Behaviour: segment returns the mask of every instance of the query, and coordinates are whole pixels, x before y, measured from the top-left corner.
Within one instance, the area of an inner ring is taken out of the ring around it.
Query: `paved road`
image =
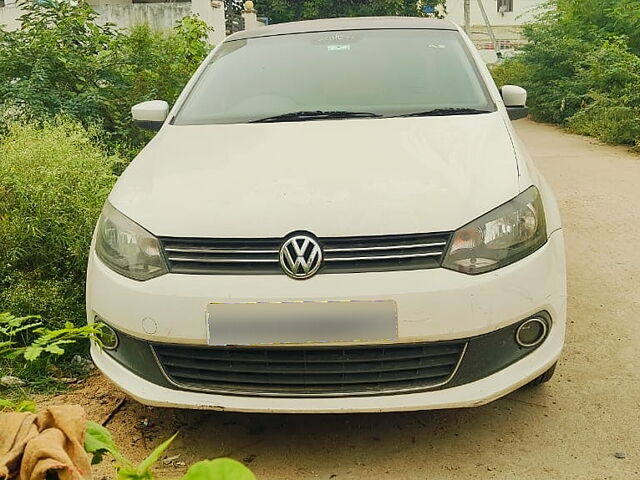
[[[248,462],[260,479],[537,479],[640,479],[640,252],[640,157],[620,148],[601,146],[586,138],[566,134],[552,127],[521,120],[516,126],[556,192],[564,215],[569,265],[569,319],[568,342],[554,381],[536,390],[520,391],[489,405],[474,409],[394,414],[307,416],[267,415],[191,412],[151,409],[128,401],[108,424],[129,455],[139,459],[147,449],[179,427],[182,433],[171,452],[187,464],[203,458],[228,455]],[[118,394],[98,376],[77,393],[68,396],[88,405],[93,416],[105,415],[118,400]],[[185,467],[163,466],[159,476],[177,477]],[[625,452],[627,459],[614,458],[615,452]],[[147,428],[142,423],[147,419],[151,422]]]

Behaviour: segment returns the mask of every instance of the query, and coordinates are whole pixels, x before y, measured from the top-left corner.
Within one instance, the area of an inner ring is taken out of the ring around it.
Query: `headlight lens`
[[[142,281],[156,277],[167,272],[166,264],[162,256],[158,240],[150,233],[118,211],[107,202],[100,217],[97,228],[95,249],[98,256],[105,264],[115,271],[129,278]]]
[[[517,197],[458,230],[454,234],[443,263],[443,267],[472,275],[484,273],[508,265],[530,254],[546,243],[547,239],[546,225],[543,205],[537,188],[532,186]]]

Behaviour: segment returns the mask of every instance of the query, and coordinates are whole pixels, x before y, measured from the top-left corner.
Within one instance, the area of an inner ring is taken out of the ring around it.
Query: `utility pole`
[[[470,10],[471,6],[471,0],[464,0],[464,30],[466,34],[470,36],[471,32]]]
[[[490,37],[494,49],[499,57],[499,45],[496,38],[493,28],[490,22],[483,4],[482,0],[478,0],[478,5],[482,15]]]

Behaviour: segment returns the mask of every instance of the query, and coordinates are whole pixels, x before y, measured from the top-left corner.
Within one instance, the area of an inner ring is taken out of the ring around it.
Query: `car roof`
[[[280,35],[316,32],[325,32],[345,30],[397,29],[426,29],[449,30],[458,30],[457,26],[451,21],[430,18],[410,17],[352,17],[350,18],[342,18],[311,20],[276,24],[238,32],[227,37],[226,41]]]

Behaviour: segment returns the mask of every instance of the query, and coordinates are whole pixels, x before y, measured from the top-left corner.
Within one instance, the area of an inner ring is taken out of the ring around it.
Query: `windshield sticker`
[[[350,50],[350,45],[328,45],[327,47],[328,51],[345,51]]]
[[[320,43],[332,43],[341,42],[352,41],[356,38],[354,34],[333,33],[328,35],[324,35],[316,41]]]

